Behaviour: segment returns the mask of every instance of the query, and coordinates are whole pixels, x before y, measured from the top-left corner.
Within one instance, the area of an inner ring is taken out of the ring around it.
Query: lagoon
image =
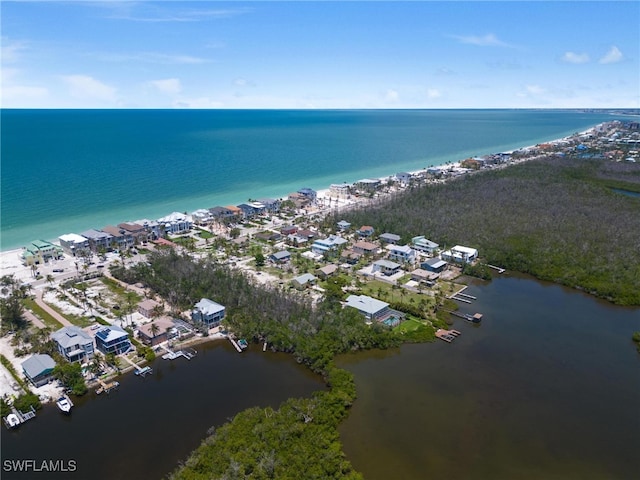
[[[347,420],[339,427],[346,455],[367,480],[401,479],[551,479],[632,479],[640,470],[640,358],[631,340],[632,333],[640,329],[640,309],[616,307],[573,290],[521,276],[497,276],[491,283],[473,282],[466,293],[479,297],[473,304],[460,306],[463,313],[483,312],[484,320],[479,328],[457,319],[454,327],[463,333],[452,343],[406,345],[393,351],[376,351],[340,356],[338,364],[355,374],[358,397]]]
[[[227,341],[215,341],[197,346],[198,355],[190,361],[181,358],[171,361],[158,359],[152,364],[153,374],[141,378],[130,372],[119,378],[120,387],[107,395],[96,396],[93,392],[84,397],[73,399],[75,406],[70,416],[64,416],[53,404],[45,405],[35,418],[11,432],[2,426],[2,460],[30,459],[41,460],[74,460],[78,468],[73,472],[52,474],[28,472],[18,473],[3,470],[1,479],[86,479],[99,480],[158,479],[163,478],[176,468],[206,438],[209,427],[221,425],[241,411],[252,406],[277,406],[287,398],[311,396],[312,392],[326,388],[321,378],[296,363],[290,355],[263,352],[257,346],[239,355]]]

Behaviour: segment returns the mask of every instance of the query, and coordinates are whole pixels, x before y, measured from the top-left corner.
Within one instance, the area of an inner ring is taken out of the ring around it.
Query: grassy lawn
[[[377,298],[383,301],[391,303],[395,302],[412,303],[419,305],[421,301],[426,301],[428,305],[433,302],[433,298],[428,295],[415,293],[400,287],[395,288],[390,284],[376,280],[372,280],[362,286],[362,293],[365,295]]]
[[[212,233],[206,230],[202,229],[198,229],[198,234],[202,239],[206,239],[213,238],[214,236]]]
[[[405,333],[417,330],[419,328],[425,324],[417,320],[412,318],[408,318],[393,329],[394,331],[399,332]]]
[[[25,307],[29,309],[49,327],[55,330],[57,330],[63,327],[61,323],[52,316],[38,305],[36,303],[33,299],[29,298],[23,300]]]

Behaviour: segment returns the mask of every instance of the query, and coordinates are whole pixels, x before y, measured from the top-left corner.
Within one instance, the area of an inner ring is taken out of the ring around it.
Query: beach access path
[[[42,289],[36,289],[35,302],[40,307],[54,318],[64,326],[73,326],[66,318],[61,315],[47,304],[43,299],[43,293]]]

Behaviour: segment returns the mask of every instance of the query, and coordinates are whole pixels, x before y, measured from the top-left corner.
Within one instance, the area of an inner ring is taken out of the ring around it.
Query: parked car
[[[64,272],[64,269],[62,268],[56,268],[52,270],[55,273],[59,273]]]

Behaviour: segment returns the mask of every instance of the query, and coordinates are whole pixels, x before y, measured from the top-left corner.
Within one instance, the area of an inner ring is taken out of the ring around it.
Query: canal
[[[322,379],[296,363],[290,355],[263,352],[258,348],[239,354],[227,341],[216,341],[196,346],[198,353],[191,361],[181,358],[172,361],[157,359],[153,364],[153,374],[140,379],[131,372],[119,378],[121,386],[107,395],[96,396],[93,392],[83,398],[74,398],[75,406],[70,416],[65,416],[52,404],[44,406],[35,419],[23,424],[14,432],[2,427],[2,479],[76,479],[109,480],[138,478],[143,479],[161,479],[176,468],[202,442],[211,426],[219,426],[244,409],[254,406],[277,406],[287,398],[311,396],[312,392],[325,388]],[[7,460],[32,459],[40,464],[44,460],[61,460],[75,463],[75,472],[31,472],[16,473],[7,468]]]
[[[484,313],[482,324],[477,327],[458,318],[453,326],[463,334],[452,343],[406,345],[391,351],[374,351],[340,356],[337,363],[355,374],[358,397],[348,419],[340,426],[341,436],[347,456],[367,480],[406,479],[562,479],[635,479],[640,469],[640,358],[631,339],[633,332],[640,330],[640,310],[616,307],[573,290],[519,276],[498,276],[492,282],[473,282],[465,293],[478,297],[472,305],[461,304],[462,313]]]

